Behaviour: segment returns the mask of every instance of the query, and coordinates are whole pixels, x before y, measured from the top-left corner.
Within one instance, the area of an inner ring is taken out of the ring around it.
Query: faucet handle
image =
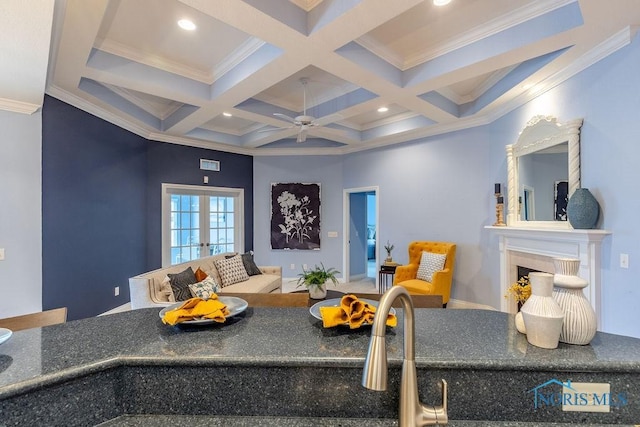
[[[446,380],[442,379],[442,405],[438,406],[426,406],[422,405],[422,421],[420,425],[440,425],[447,424],[448,422],[447,404],[448,386]]]
[[[448,385],[446,380],[442,379],[442,409],[446,417],[447,411],[447,403],[448,389]]]

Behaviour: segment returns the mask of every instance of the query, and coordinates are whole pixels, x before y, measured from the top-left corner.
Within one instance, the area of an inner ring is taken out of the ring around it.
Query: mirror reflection
[[[563,123],[558,123],[555,117],[547,116],[535,116],[528,122],[515,143],[507,146],[508,197],[507,226],[534,226],[550,228],[570,228],[567,220],[566,209],[568,199],[575,189],[580,186],[579,137],[582,120],[578,119]]]
[[[527,221],[567,221],[566,210],[568,187],[568,143],[564,142],[557,146],[519,157],[518,162],[518,168],[520,188],[519,194],[520,210],[520,220]]]

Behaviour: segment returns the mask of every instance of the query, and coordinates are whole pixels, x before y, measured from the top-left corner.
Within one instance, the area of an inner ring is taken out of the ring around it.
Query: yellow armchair
[[[425,294],[442,295],[443,301],[443,307],[446,307],[450,297],[454,264],[455,263],[456,245],[448,242],[420,241],[415,241],[410,243],[408,248],[409,258],[409,264],[398,266],[396,269],[393,284],[405,287],[411,294]],[[428,252],[446,255],[444,266],[442,270],[434,272],[431,282],[416,278],[422,255],[422,252]]]

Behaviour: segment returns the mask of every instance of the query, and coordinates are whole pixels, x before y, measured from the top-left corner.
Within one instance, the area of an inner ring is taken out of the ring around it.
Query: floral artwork
[[[299,183],[272,183],[271,202],[272,207],[271,218],[271,249],[287,249],[320,250],[320,184],[314,183],[307,184]]]

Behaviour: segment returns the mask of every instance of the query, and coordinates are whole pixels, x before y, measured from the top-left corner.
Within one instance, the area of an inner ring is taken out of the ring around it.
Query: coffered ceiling
[[[149,139],[255,155],[306,154],[341,154],[399,143],[488,123],[561,82],[630,42],[640,19],[640,3],[636,0],[453,0],[447,6],[434,6],[431,0],[69,0],[56,2],[46,93]],[[197,29],[187,32],[176,24],[183,17],[192,21]],[[296,142],[301,127],[306,124],[306,142]],[[310,116],[297,126],[285,117]]]

